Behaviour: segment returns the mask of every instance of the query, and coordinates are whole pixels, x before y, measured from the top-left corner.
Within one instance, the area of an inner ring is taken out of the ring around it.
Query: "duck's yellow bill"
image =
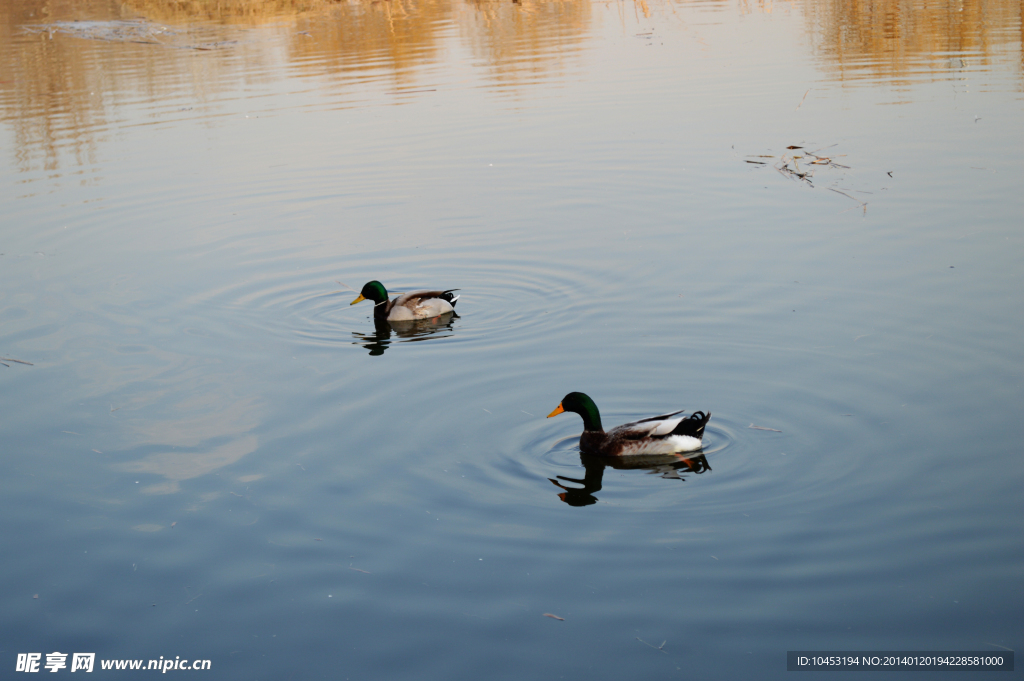
[[[363,295],[359,295],[356,299],[351,302],[350,305],[353,305],[363,301],[364,300],[366,300],[364,296]]]
[[[555,416],[564,412],[564,409],[561,403],[548,415],[548,418]]]

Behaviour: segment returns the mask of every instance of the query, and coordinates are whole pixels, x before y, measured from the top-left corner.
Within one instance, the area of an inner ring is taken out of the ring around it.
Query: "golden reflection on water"
[[[222,23],[237,23],[256,24],[277,20],[281,17],[298,15],[321,10],[339,3],[329,0],[132,0],[124,0],[123,6],[152,21],[171,23],[187,23],[197,20],[204,20]]]
[[[0,4],[0,117],[13,129],[15,166],[19,172],[92,164],[120,100],[140,98],[156,106],[174,99],[200,108],[244,82],[270,80],[274,69],[327,78],[334,89],[344,93],[361,83],[380,81],[389,95],[447,83],[454,73],[453,39],[473,54],[472,66],[490,88],[499,90],[564,79],[567,57],[577,53],[595,28],[595,15],[606,6],[587,0],[196,0],[21,0]],[[912,82],[1011,61],[1018,73],[1021,68],[1022,23],[1020,0],[929,2],[925,0],[805,0],[793,6],[803,13],[814,52],[829,81],[848,82],[871,79]],[[664,0],[664,21],[678,23],[685,8],[726,12],[729,4]],[[742,0],[734,11],[771,13],[773,2]],[[624,11],[650,16],[648,0],[637,0]],[[401,103],[404,99],[392,97],[383,103]]]
[[[559,77],[565,55],[578,49],[592,20],[590,0],[519,0],[513,2],[446,0],[377,0],[350,2],[323,0],[235,0],[175,2],[151,0],[64,2],[28,0],[5,3],[0,11],[0,31],[5,47],[0,49],[0,117],[13,128],[18,172],[42,168],[52,172],[71,158],[77,167],[93,162],[96,148],[111,123],[112,103],[139,96],[155,106],[177,97],[200,106],[246,82],[269,80],[272,71],[284,67],[302,75],[324,76],[341,91],[366,82],[383,81],[390,94],[421,87],[446,57],[445,43],[455,29],[496,88]]]
[[[969,67],[990,66],[998,61],[997,52],[1016,45],[1016,67],[1021,68],[1021,43],[1024,39],[1023,6],[1019,0],[998,0],[994,2],[972,2],[968,0],[948,0],[944,2],[889,0],[804,0],[803,7],[812,44],[830,78],[834,80],[882,79],[900,84],[922,80],[922,74],[939,75]]]

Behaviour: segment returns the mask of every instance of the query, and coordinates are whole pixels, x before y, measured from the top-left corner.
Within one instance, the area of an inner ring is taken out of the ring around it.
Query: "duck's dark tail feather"
[[[460,296],[456,295],[452,295],[454,291],[461,290],[459,289],[453,289],[451,290],[444,291],[440,297],[441,298],[447,301],[454,307],[456,303]]]
[[[706,425],[711,417],[711,412],[706,413],[701,411],[697,411],[681,421],[672,432],[673,435],[682,435],[702,439]]]

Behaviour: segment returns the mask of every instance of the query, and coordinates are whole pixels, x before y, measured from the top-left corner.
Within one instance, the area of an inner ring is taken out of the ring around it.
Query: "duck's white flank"
[[[420,298],[431,291],[421,290],[403,294],[394,300],[394,304],[388,315],[388,320],[401,321],[434,317],[455,311],[453,305],[443,298]],[[458,296],[454,296],[453,302],[458,300]],[[414,307],[407,307],[410,303]]]

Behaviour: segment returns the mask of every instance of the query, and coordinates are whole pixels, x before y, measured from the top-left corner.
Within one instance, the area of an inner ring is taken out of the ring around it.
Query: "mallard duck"
[[[364,285],[359,296],[349,304],[353,305],[367,299],[374,302],[374,318],[379,320],[400,321],[429,318],[452,312],[459,296],[452,294],[456,289],[441,291],[419,290],[402,294],[392,300],[388,300],[388,294],[384,286],[379,281],[373,280]]]
[[[606,433],[603,429],[598,408],[590,397],[581,392],[571,392],[565,396],[556,409],[549,414],[548,419],[566,411],[578,413],[584,420],[584,431],[580,437],[580,449],[581,453],[605,456],[622,456],[640,454],[667,454],[694,451],[701,449],[705,426],[712,414],[698,411],[687,417],[678,416],[683,410],[617,426]]]

